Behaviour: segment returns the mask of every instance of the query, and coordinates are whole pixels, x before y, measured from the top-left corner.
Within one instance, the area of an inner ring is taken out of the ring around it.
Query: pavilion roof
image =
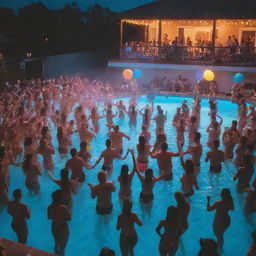
[[[121,13],[121,18],[126,19],[256,19],[256,0],[189,0],[156,0],[156,1],[131,9]]]

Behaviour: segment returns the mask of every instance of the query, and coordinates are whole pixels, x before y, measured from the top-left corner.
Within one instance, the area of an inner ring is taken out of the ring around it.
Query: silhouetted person
[[[13,218],[11,226],[17,235],[18,239],[18,242],[25,244],[26,244],[28,234],[28,230],[26,220],[30,218],[30,211],[28,207],[24,204],[20,202],[22,195],[21,189],[17,189],[13,191],[13,194],[14,200],[9,202],[8,207],[8,212],[12,217]]]

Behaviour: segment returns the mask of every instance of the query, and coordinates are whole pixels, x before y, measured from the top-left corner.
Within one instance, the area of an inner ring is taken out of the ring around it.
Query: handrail
[[[162,46],[140,45],[135,45],[131,46],[127,45],[128,46],[120,46],[120,59],[132,59],[154,61],[160,61],[172,63],[204,62],[206,61],[211,62],[218,64],[241,63],[245,63],[253,65],[256,65],[256,47],[249,46],[225,47],[216,46],[215,48],[210,45],[202,46],[188,46],[166,45]]]

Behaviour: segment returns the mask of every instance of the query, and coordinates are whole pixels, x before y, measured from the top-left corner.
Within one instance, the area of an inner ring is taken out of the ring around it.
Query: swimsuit
[[[108,208],[102,207],[97,205],[96,208],[96,210],[97,214],[102,215],[106,215],[111,213],[113,209],[113,205],[111,203],[111,206],[107,207]]]

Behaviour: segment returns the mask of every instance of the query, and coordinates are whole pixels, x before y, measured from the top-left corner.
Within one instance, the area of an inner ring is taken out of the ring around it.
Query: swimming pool
[[[198,177],[198,181],[200,188],[191,199],[191,211],[189,217],[190,227],[182,237],[178,256],[184,255],[188,256],[197,255],[199,248],[199,241],[200,237],[215,239],[212,229],[214,212],[206,212],[206,196],[211,195],[211,203],[220,198],[219,194],[223,187],[230,188],[234,199],[235,209],[231,214],[231,225],[225,234],[224,251],[223,255],[232,256],[244,256],[251,242],[251,233],[255,228],[255,219],[246,219],[243,213],[243,195],[238,195],[235,190],[236,184],[232,179],[236,170],[231,162],[225,162],[221,174],[209,174],[209,164],[202,161],[201,171]],[[108,216],[103,217],[97,215],[95,209],[96,201],[91,199],[89,186],[85,185],[88,183],[97,184],[97,173],[100,169],[100,164],[94,169],[86,172],[86,182],[82,187],[78,194],[74,196],[74,201],[72,213],[72,219],[69,224],[70,230],[70,235],[66,250],[66,256],[97,256],[101,248],[106,246],[116,251],[116,255],[120,255],[119,244],[119,231],[115,231],[117,218],[121,211],[118,195],[119,186],[117,179],[122,164],[128,164],[131,169],[132,163],[130,154],[125,161],[115,161],[113,174],[109,179],[115,181],[116,191],[113,195],[113,212]],[[142,206],[139,201],[139,194],[141,190],[141,185],[137,175],[133,178],[132,191],[133,211],[137,213],[143,223],[143,227],[136,227],[139,239],[135,251],[135,256],[154,256],[158,255],[159,236],[155,233],[155,229],[161,219],[165,218],[167,206],[175,205],[174,193],[181,190],[180,177],[183,171],[181,167],[179,158],[173,158],[173,171],[174,177],[171,182],[161,181],[155,185],[154,193],[155,197],[152,208],[148,209]],[[25,179],[21,168],[11,166],[11,182],[9,191],[10,199],[13,189],[22,188],[23,194],[22,201],[28,205],[31,210],[31,218],[28,222],[29,232],[27,245],[51,252],[53,252],[54,242],[51,232],[51,223],[47,218],[47,208],[51,201],[51,193],[59,187],[51,181],[46,172],[40,177],[41,189],[41,195],[30,198],[24,184]],[[168,118],[165,129],[170,151],[177,151],[176,142],[176,134],[171,122],[177,107],[181,105],[182,100],[187,99],[188,103],[192,104],[192,98],[186,97],[174,97],[156,96],[154,102],[161,105],[164,111],[168,111]],[[124,140],[124,152],[130,147],[135,148],[141,128],[141,117],[138,115],[138,123],[136,128],[131,131],[127,120],[120,120],[117,116],[114,123],[120,125],[120,129],[131,137],[130,141]],[[97,138],[93,139],[91,145],[93,149],[91,163],[95,162],[104,148],[107,137],[106,120],[100,119],[100,131]],[[222,127],[229,126],[233,119],[237,119],[237,105],[225,100],[218,100],[218,106],[219,114],[224,118]],[[202,135],[203,153],[202,160],[204,160],[207,150],[207,138],[206,129],[209,123],[207,99],[202,99],[200,131]],[[11,227],[11,219],[5,209],[0,216],[0,236],[16,241],[16,236]],[[61,157],[57,150],[56,128],[52,124],[51,129],[55,151],[54,159],[55,165],[54,177],[59,177],[59,173],[69,156]],[[150,159],[149,165],[154,171],[155,176],[158,176],[158,172],[156,160]],[[152,120],[151,127],[151,140],[149,144],[153,145],[155,138],[155,124]],[[145,96],[140,96],[138,100],[138,105],[141,109],[148,101]],[[79,134],[73,134],[73,147],[79,148]],[[127,106],[129,97],[120,98]],[[73,119],[72,115],[68,118]]]

